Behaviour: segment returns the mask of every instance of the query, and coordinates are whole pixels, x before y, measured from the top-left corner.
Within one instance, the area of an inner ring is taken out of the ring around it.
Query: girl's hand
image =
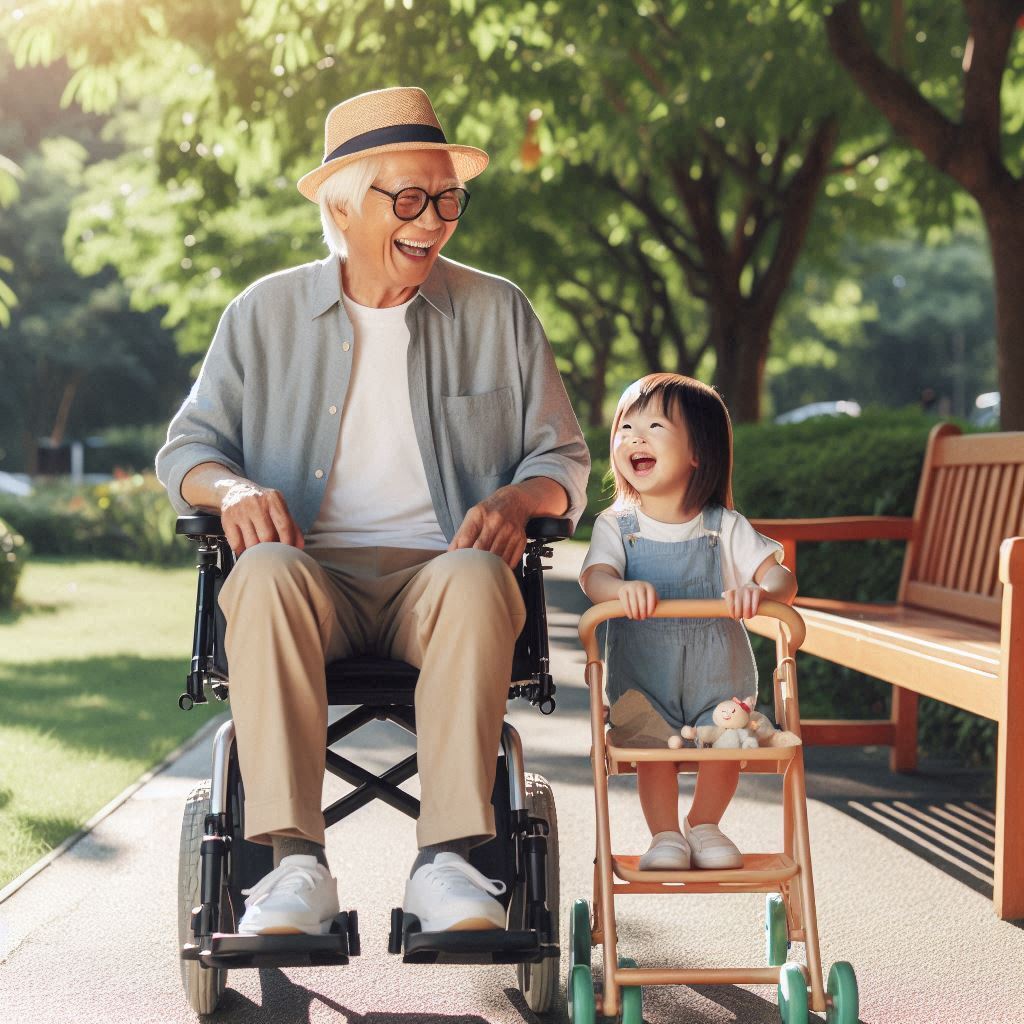
[[[646,619],[652,615],[658,605],[658,595],[653,585],[645,581],[629,581],[624,583],[618,588],[617,597],[624,606],[628,619]]]
[[[764,595],[762,587],[754,583],[724,591],[722,595],[726,603],[729,614],[733,619],[750,618],[757,614],[760,603]]]

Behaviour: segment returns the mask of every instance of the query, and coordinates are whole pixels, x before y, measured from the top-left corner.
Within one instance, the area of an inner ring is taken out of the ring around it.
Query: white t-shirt
[[[379,546],[445,550],[448,544],[435,515],[415,432],[408,391],[407,355],[410,333],[405,318],[410,302],[384,309],[361,306],[345,295],[343,301],[354,330],[351,377],[341,419],[338,444],[317,520],[305,538],[307,548]]]
[[[778,562],[782,562],[783,550],[781,545],[756,531],[746,518],[733,510],[723,510],[720,534],[721,563],[724,589],[732,589],[752,582],[755,571],[769,555],[774,555]],[[580,574],[581,579],[590,566],[601,563],[611,566],[624,576],[626,556],[619,524],[613,508],[600,513],[595,522],[590,546]],[[680,542],[695,539],[703,534],[701,514],[684,523],[666,523],[653,519],[636,508],[640,537],[657,542]]]

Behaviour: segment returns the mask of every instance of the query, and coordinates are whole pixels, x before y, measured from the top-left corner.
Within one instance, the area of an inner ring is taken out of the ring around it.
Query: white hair
[[[342,208],[352,217],[360,214],[363,201],[372,184],[379,174],[384,162],[380,157],[366,157],[349,164],[336,171],[322,182],[316,194],[320,210],[324,240],[331,252],[343,261],[347,259],[348,249],[344,234],[338,226],[332,214],[332,208]]]

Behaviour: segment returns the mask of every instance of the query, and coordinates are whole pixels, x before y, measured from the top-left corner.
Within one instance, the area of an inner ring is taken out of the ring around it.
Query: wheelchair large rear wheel
[[[201,904],[200,887],[201,883],[200,850],[206,817],[210,809],[210,779],[195,786],[188,798],[183,818],[179,852],[178,877],[178,952],[187,943],[194,941],[191,925],[191,910]],[[180,960],[182,984],[186,999],[195,1013],[210,1014],[216,1009],[226,985],[227,970],[205,967],[196,960]],[[227,912],[227,887],[223,886],[220,903],[222,920]]]
[[[543,820],[548,825],[546,868],[546,898],[551,917],[552,934],[557,943],[559,932],[559,857],[557,817],[553,793],[545,777],[526,772],[526,805],[530,817]],[[560,957],[556,956],[533,963],[522,963],[517,966],[518,986],[528,1006],[534,1013],[543,1014],[551,1010],[559,993]],[[525,928],[527,900],[526,882],[517,883],[511,902],[509,920],[510,928]]]

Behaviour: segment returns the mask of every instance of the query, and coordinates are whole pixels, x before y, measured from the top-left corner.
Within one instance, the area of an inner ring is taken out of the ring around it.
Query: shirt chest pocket
[[[503,474],[521,459],[521,426],[516,420],[512,387],[506,387],[480,394],[443,397],[445,421],[449,442],[456,467],[472,476],[495,476]]]

